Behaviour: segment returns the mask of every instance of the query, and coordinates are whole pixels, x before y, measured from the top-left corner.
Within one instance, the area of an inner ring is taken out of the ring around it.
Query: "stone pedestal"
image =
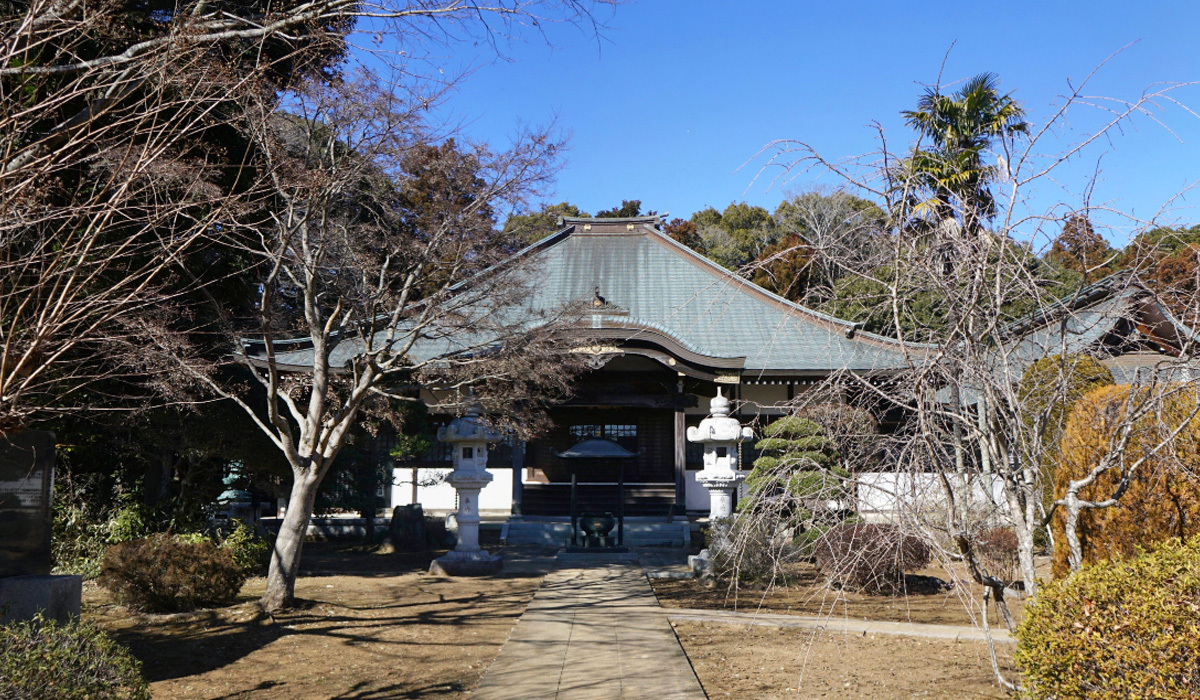
[[[742,427],[735,418],[730,417],[730,401],[721,394],[719,386],[718,393],[710,402],[710,415],[697,426],[688,428],[687,441],[704,444],[704,469],[696,475],[697,482],[710,492],[710,520],[732,516],[734,493],[748,473],[738,469],[738,443],[754,438],[750,427]]]
[[[480,549],[474,552],[460,551],[456,549],[433,561],[430,567],[430,573],[451,576],[478,576],[494,574],[503,569],[503,561],[501,557],[490,554],[485,550]]]
[[[79,617],[81,606],[82,577],[70,575],[27,575],[0,578],[0,624],[30,620],[40,613],[44,619],[65,623],[71,619]]]
[[[501,558],[490,554],[479,546],[479,492],[494,479],[486,470],[488,443],[496,441],[500,438],[482,424],[478,407],[472,406],[465,417],[458,418],[438,431],[438,440],[453,445],[452,456],[453,470],[445,479],[457,490],[458,508],[455,518],[457,525],[457,543],[453,551],[431,563],[430,573],[458,576],[484,575],[495,573],[503,567]]]

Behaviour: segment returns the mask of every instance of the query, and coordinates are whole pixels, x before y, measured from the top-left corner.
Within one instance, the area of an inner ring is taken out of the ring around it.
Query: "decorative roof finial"
[[[722,387],[718,386],[716,396],[710,400],[710,414],[716,417],[724,417],[729,415],[731,407],[730,401],[722,395],[721,388]]]

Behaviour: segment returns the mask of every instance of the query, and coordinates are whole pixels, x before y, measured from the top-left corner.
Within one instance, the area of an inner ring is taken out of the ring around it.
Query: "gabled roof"
[[[535,268],[538,281],[531,304],[538,309],[569,303],[605,303],[587,314],[591,329],[633,340],[663,334],[693,353],[710,358],[742,359],[742,373],[815,373],[846,369],[860,371],[899,369],[905,365],[903,343],[860,331],[857,325],[803,307],[764,290],[662,234],[659,216],[622,219],[560,218],[560,230],[521,252]]]
[[[750,375],[818,375],[840,370],[863,372],[899,370],[907,366],[904,355],[917,347],[859,330],[859,325],[819,313],[766,291],[662,234],[660,216],[606,219],[560,218],[559,230],[522,250],[484,274],[530,274],[534,282],[531,296],[521,307],[535,313],[583,303],[586,309],[580,331],[603,342],[618,343],[627,348],[641,345],[665,350],[669,357],[719,373]],[[311,347],[298,340],[276,345],[278,364],[300,368],[311,366]],[[412,354],[420,359],[456,352],[452,344],[468,342],[461,337],[436,340],[421,339]],[[342,366],[359,351],[359,341],[348,339],[331,350],[331,365]],[[265,349],[248,344],[246,351],[254,356]]]
[[[1024,367],[1043,357],[1060,354],[1086,353],[1101,359],[1113,359],[1129,353],[1149,351],[1164,356],[1178,356],[1183,347],[1196,338],[1195,333],[1176,319],[1157,300],[1149,289],[1133,273],[1122,271],[1102,279],[1047,307],[1009,325],[1001,334],[1009,339],[1009,358]]]

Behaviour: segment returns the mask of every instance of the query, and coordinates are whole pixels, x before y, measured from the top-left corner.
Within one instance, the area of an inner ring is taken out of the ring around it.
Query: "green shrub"
[[[229,553],[236,565],[249,575],[258,575],[265,574],[269,565],[273,548],[273,544],[259,534],[256,530],[239,520],[235,520],[233,529],[222,537],[220,547]]]
[[[169,535],[157,535],[150,538],[130,541],[110,546],[105,553],[101,568],[100,584],[109,589],[120,602],[134,608],[154,612],[173,612],[225,605],[233,601],[247,577],[246,572],[235,563],[230,553],[209,542],[188,542]]]
[[[64,625],[38,619],[33,621],[0,625],[0,696],[6,700],[150,700],[148,685],[141,675],[141,665],[125,648],[110,639],[95,627],[77,622]]]
[[[125,499],[125,505],[111,510],[98,509],[76,494],[64,489],[55,493],[53,509],[52,551],[56,573],[80,575],[86,579],[96,578],[100,572],[100,562],[108,545],[150,535],[152,530],[145,506]]]
[[[174,536],[178,541],[195,544],[214,541],[208,534],[201,532],[191,532],[189,533],[176,533]]]
[[[1059,458],[1058,451],[1067,420],[1076,402],[1085,395],[1099,387],[1114,385],[1111,370],[1087,354],[1066,354],[1041,358],[1028,367],[1023,374],[1018,387],[1018,395],[1022,408],[1022,427],[1031,437],[1036,432],[1041,436],[1037,447],[1043,490],[1044,505],[1048,510],[1054,499],[1053,491]]]
[[[915,570],[927,565],[931,558],[931,549],[923,540],[905,533],[895,525],[856,523],[845,523],[833,527],[815,542],[813,553],[817,566],[830,584],[846,590],[890,594],[904,590],[904,572]]]
[[[1170,540],[1158,549],[1131,559],[1109,561],[1086,567],[1068,577],[1046,585],[1031,604],[1017,630],[1018,648],[1015,656],[1031,698],[1038,700],[1114,700],[1128,698],[1184,699],[1200,697],[1200,535],[1185,542]]]

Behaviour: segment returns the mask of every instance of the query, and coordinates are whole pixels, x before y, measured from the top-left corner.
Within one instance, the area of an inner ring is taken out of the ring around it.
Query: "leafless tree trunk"
[[[227,325],[234,361],[251,374],[267,398],[261,407],[237,387],[220,382],[205,366],[185,365],[186,369],[220,396],[237,402],[284,454],[293,471],[291,495],[276,544],[262,605],[274,611],[291,604],[304,536],[320,484],[364,410],[377,411],[385,401],[413,401],[412,387],[438,387],[454,408],[471,386],[475,400],[501,416],[506,403],[535,413],[539,400],[565,392],[573,361],[557,353],[565,341],[561,335],[573,317],[570,310],[541,315],[522,308],[531,279],[521,265],[495,269],[512,251],[495,229],[493,209],[536,192],[551,174],[558,143],[543,133],[528,133],[510,151],[495,153],[482,146],[425,143],[423,126],[415,115],[421,101],[406,102],[368,76],[333,87],[314,84],[299,93],[289,113],[275,112],[269,103],[248,104],[241,116],[258,152],[260,214],[246,217],[241,228],[224,231],[222,242],[252,256],[260,280],[255,328]]]

